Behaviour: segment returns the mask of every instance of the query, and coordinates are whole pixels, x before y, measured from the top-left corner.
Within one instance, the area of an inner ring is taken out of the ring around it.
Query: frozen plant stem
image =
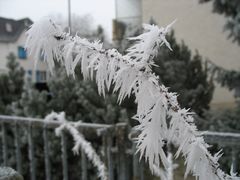
[[[155,166],[159,168],[161,162],[166,169],[169,165],[163,147],[167,143],[172,143],[179,147],[176,156],[181,154],[185,157],[186,169],[185,178],[190,172],[200,180],[231,180],[239,179],[233,174],[229,175],[224,173],[219,167],[218,161],[219,153],[213,156],[207,151],[208,145],[204,141],[202,136],[198,132],[193,120],[192,113],[185,109],[181,109],[177,101],[177,97],[176,93],[170,93],[164,85],[159,84],[159,77],[152,72],[151,68],[154,64],[153,58],[157,55],[159,47],[165,44],[170,50],[171,48],[165,37],[173,23],[164,28],[153,25],[144,25],[144,33],[136,37],[129,39],[136,42],[133,46],[129,48],[126,55],[121,55],[117,50],[113,49],[106,50],[102,48],[102,44],[98,42],[91,42],[76,35],[74,37],[62,31],[60,27],[47,18],[35,23],[34,23],[27,33],[28,36],[26,46],[29,52],[38,56],[41,49],[44,54],[44,60],[48,63],[50,71],[53,72],[54,64],[54,59],[64,65],[68,75],[74,75],[75,67],[79,62],[81,65],[81,69],[84,79],[91,79],[96,81],[98,88],[99,94],[105,96],[105,90],[113,87],[114,92],[118,93],[118,100],[120,104],[127,96],[134,94],[136,98],[137,108],[136,116],[132,117],[140,122],[136,128],[140,131],[137,141],[137,150],[140,154],[140,158],[145,157],[149,164],[150,169],[153,171]]]
[[[154,165],[154,169],[153,173],[157,176],[160,177],[161,180],[173,180],[173,174],[174,176],[173,172],[175,168],[176,169],[178,166],[177,164],[173,164],[172,155],[172,153],[168,151],[168,153],[167,157],[169,165],[167,169],[165,170],[161,169],[163,168],[159,168],[155,166]]]
[[[104,164],[100,159],[96,152],[92,146],[91,143],[86,140],[82,134],[78,131],[76,127],[79,122],[75,124],[77,125],[75,126],[67,122],[65,118],[65,113],[63,112],[58,114],[54,112],[52,112],[52,113],[46,116],[45,121],[54,120],[60,121],[62,124],[62,125],[55,129],[56,134],[57,136],[61,136],[64,130],[68,131],[72,136],[74,141],[74,146],[72,150],[73,150],[74,154],[79,155],[79,151],[83,150],[89,160],[91,160],[93,164],[97,169],[98,171],[98,175],[101,179],[102,180],[107,180],[106,168]]]

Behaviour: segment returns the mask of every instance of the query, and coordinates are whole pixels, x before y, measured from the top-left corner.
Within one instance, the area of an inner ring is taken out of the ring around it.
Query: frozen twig
[[[45,121],[52,120],[56,120],[61,122],[63,124],[54,130],[57,136],[60,136],[63,131],[63,130],[67,130],[72,136],[74,140],[74,145],[73,150],[72,148],[74,154],[79,155],[79,151],[82,150],[84,151],[88,158],[98,170],[98,173],[99,177],[103,180],[107,180],[106,168],[104,164],[101,160],[92,146],[90,142],[87,141],[84,137],[76,128],[71,122],[71,124],[66,121],[65,118],[65,113],[59,113],[59,114],[52,112],[52,113],[47,116],[46,115]],[[76,125],[77,127],[79,124],[79,122],[77,122]]]
[[[54,59],[62,63],[65,67],[68,74],[74,76],[75,67],[79,62],[81,65],[81,69],[84,79],[91,79],[96,81],[98,88],[99,94],[105,96],[105,91],[109,89],[112,85],[115,92],[119,92],[118,100],[120,104],[127,96],[134,94],[136,98],[137,107],[137,111],[134,118],[140,122],[137,128],[140,132],[137,141],[137,151],[140,152],[140,157],[145,157],[149,164],[151,170],[153,171],[155,166],[160,167],[160,161],[167,170],[169,164],[163,148],[167,142],[171,142],[179,147],[176,156],[178,156],[182,153],[186,161],[186,170],[185,177],[190,172],[200,180],[231,180],[240,179],[233,174],[229,175],[224,173],[219,167],[218,160],[219,154],[212,156],[207,149],[209,145],[204,142],[202,135],[198,133],[197,129],[193,122],[192,113],[185,109],[181,109],[177,101],[177,94],[169,92],[165,86],[159,84],[159,77],[152,72],[151,68],[154,64],[153,58],[157,55],[159,47],[164,44],[171,49],[170,45],[166,40],[165,36],[173,23],[165,28],[152,25],[144,25],[145,32],[139,36],[129,39],[137,42],[133,46],[129,48],[127,55],[121,55],[117,50],[113,49],[106,50],[102,48],[102,44],[98,42],[91,42],[76,35],[73,37],[61,30],[62,29],[47,18],[35,23],[27,33],[28,37],[26,46],[29,51],[35,53],[35,55],[39,54],[42,48],[45,60],[49,65],[51,72],[53,72],[54,64]]]

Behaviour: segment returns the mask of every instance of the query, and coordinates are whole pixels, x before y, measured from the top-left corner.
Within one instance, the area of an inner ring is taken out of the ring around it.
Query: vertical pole
[[[19,130],[17,122],[17,120],[14,127],[14,142],[15,146],[16,160],[16,166],[18,173],[22,174],[22,163],[21,152],[20,143],[19,134]]]
[[[132,143],[133,155],[132,154],[133,158],[133,180],[140,180],[140,175],[139,171],[140,173],[139,160],[139,154],[135,154],[136,150],[136,145],[133,141]]]
[[[108,163],[107,148],[107,134],[105,131],[102,135],[102,146],[103,150],[102,150],[104,154],[103,155],[103,162],[107,167],[108,170]],[[107,175],[109,179],[109,174],[107,174]]]
[[[119,175],[118,173],[119,180],[126,180],[128,179],[127,174],[127,168],[126,157],[126,153],[125,155],[126,148],[125,143],[126,145],[126,140],[125,135],[126,125],[118,124],[117,125],[117,141],[119,158],[118,163],[119,161]]]
[[[30,169],[30,174],[31,180],[36,180],[36,167],[35,163],[34,150],[34,143],[32,133],[32,128],[31,121],[28,126],[28,149],[29,153]]]
[[[67,150],[66,141],[66,137],[64,132],[62,132],[61,137],[61,144],[62,158],[63,174],[63,180],[68,180],[68,171],[67,156]]]
[[[140,163],[140,180],[144,180],[144,161],[142,160],[138,163]]]
[[[87,180],[87,161],[86,156],[84,150],[81,149],[81,169],[82,171],[81,178],[82,176],[81,180]]]
[[[115,0],[115,19],[118,20],[118,0]]]
[[[236,173],[237,171],[237,151],[233,146],[232,149],[232,169],[233,173]]]
[[[48,138],[48,134],[46,126],[46,123],[44,123],[43,128],[43,132],[44,148],[44,154],[45,170],[45,179],[47,180],[51,180],[51,167],[49,159],[49,145]]]
[[[70,33],[71,33],[71,0],[68,0],[68,25]]]
[[[113,162],[111,148],[112,150],[112,136],[113,135],[107,134],[107,154],[108,168],[108,172],[109,180],[114,180],[114,177],[113,168],[114,170],[113,166]]]
[[[8,156],[7,144],[6,129],[6,127],[4,123],[2,121],[2,144],[3,158],[3,165],[6,166],[7,166],[8,162],[7,164],[7,154]]]

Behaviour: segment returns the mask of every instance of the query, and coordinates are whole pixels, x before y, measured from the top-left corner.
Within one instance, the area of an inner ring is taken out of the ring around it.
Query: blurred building
[[[146,0],[148,1],[140,0],[116,0],[116,20],[126,21],[129,24],[136,25],[136,22],[139,22],[139,25],[143,23],[148,23],[151,18],[155,20],[159,26],[165,26],[177,18],[177,21],[174,25],[175,33],[178,41],[184,40],[185,44],[193,51],[198,50],[203,57],[209,59],[217,65],[230,70],[230,69],[239,70],[240,68],[240,46],[228,39],[228,32],[223,30],[226,22],[226,18],[212,12],[212,2],[201,4],[200,5],[198,0]],[[232,93],[225,88],[221,88],[217,83],[213,99],[211,103],[213,108],[232,107],[235,105],[235,100]],[[136,15],[139,17],[140,21],[136,21]]]
[[[126,36],[134,34],[141,24],[142,22],[142,13],[141,9],[142,9],[141,5],[140,0],[115,0],[115,16],[116,18],[113,23],[113,40],[117,40],[121,39],[125,36]]]
[[[35,59],[31,56],[27,54],[24,48],[24,45],[26,41],[26,37],[25,33],[27,29],[33,22],[28,18],[26,18],[18,20],[9,19],[1,17],[0,18],[0,73],[4,73],[8,71],[6,66],[7,62],[7,56],[12,52],[16,56],[16,60],[18,61],[25,71],[26,77],[35,83],[42,84],[40,83],[45,83],[48,75],[47,74],[47,67],[45,63],[43,62],[43,58],[40,54],[39,56],[38,63],[35,70]]]

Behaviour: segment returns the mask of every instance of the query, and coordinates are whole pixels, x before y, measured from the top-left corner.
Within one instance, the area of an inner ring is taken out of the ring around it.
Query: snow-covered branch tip
[[[62,112],[58,114],[54,112],[51,113],[45,117],[45,121],[51,121],[55,120],[61,122],[62,124],[58,127],[55,130],[56,135],[59,136],[61,135],[64,130],[68,131],[72,136],[74,141],[74,145],[73,150],[72,148],[74,154],[79,155],[79,151],[81,150],[85,153],[87,157],[93,164],[97,169],[98,171],[98,175],[101,179],[102,180],[107,180],[106,168],[104,164],[101,160],[92,146],[91,143],[86,140],[83,135],[78,131],[76,127],[79,125],[79,122],[72,124],[74,123],[69,123],[65,118],[65,114],[66,113]]]
[[[158,166],[153,166],[154,170],[153,172],[155,176],[156,175],[158,178],[159,176],[161,180],[173,180],[174,175],[174,171],[178,166],[178,164],[174,164],[173,162],[173,158],[172,153],[168,151],[167,157],[168,163],[169,165],[167,169],[165,170],[161,168],[156,167]]]
[[[166,169],[169,167],[166,155],[163,148],[167,143],[172,143],[178,146],[177,156],[181,154],[185,157],[186,165],[186,175],[190,172],[200,180],[231,180],[239,179],[235,176],[226,174],[219,169],[218,159],[218,155],[212,156],[207,149],[209,145],[204,142],[203,137],[199,134],[193,120],[192,113],[185,109],[181,109],[178,103],[176,93],[170,93],[165,86],[159,84],[159,77],[152,72],[151,68],[154,64],[153,58],[157,55],[159,48],[164,44],[171,49],[171,48],[165,37],[173,23],[165,28],[152,25],[144,25],[144,33],[132,39],[137,43],[128,49],[127,54],[123,55],[119,53],[116,49],[103,49],[101,42],[91,42],[78,36],[71,36],[67,33],[63,32],[60,27],[50,20],[45,18],[38,22],[34,23],[27,33],[27,39],[26,48],[37,56],[41,51],[44,52],[44,60],[48,63],[50,71],[53,71],[55,60],[60,62],[65,66],[67,73],[73,75],[77,64],[80,63],[82,72],[84,79],[91,79],[96,81],[99,93],[105,96],[105,91],[112,87],[115,93],[118,93],[118,100],[120,104],[127,96],[136,95],[137,111],[134,117],[140,123],[137,127],[140,133],[137,139],[137,150],[140,154],[140,157],[144,157],[149,164],[151,170],[154,171],[154,166],[160,167],[161,162]]]

